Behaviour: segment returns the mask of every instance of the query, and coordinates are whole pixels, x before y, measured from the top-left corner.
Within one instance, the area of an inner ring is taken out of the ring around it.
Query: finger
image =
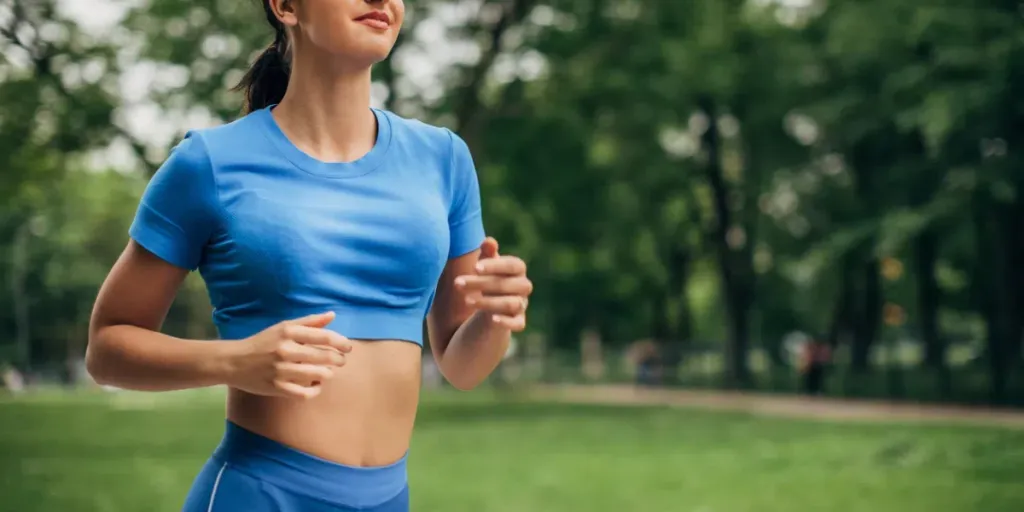
[[[481,310],[500,315],[514,316],[523,313],[525,310],[523,300],[520,296],[476,297],[467,297],[467,304],[471,305]]]
[[[334,320],[336,314],[332,311],[319,313],[283,322],[285,326],[293,325],[320,328],[324,327]]]
[[[307,387],[318,385],[322,382],[333,377],[333,373],[330,368],[325,366],[302,363],[282,362],[277,364],[275,368],[279,379],[295,383]]]
[[[279,355],[282,361],[286,362],[312,364],[316,365],[343,366],[346,360],[344,354],[331,348],[317,345],[304,345],[294,342],[282,345],[279,349]]]
[[[524,330],[526,325],[526,319],[525,314],[521,314],[513,316],[496,314],[497,315],[492,315],[492,321],[509,329],[514,332],[520,332]]]
[[[344,353],[351,351],[352,347],[348,339],[338,333],[325,329],[299,325],[287,325],[284,330],[283,336],[296,342],[305,345],[312,345],[325,346],[333,348]]]
[[[459,276],[455,282],[456,288],[465,293],[477,293],[485,295],[506,295],[529,296],[533,290],[532,282],[528,278],[522,277],[516,277],[512,278],[501,276]]]
[[[283,395],[303,399],[310,399],[320,394],[322,388],[319,386],[304,386],[291,382],[283,380],[275,380],[274,385]]]
[[[521,275],[525,274],[527,268],[525,262],[520,258],[513,256],[504,256],[496,258],[478,261],[475,268],[478,274],[489,275]]]
[[[496,239],[492,237],[487,237],[482,244],[479,259],[488,259],[497,257],[499,245]]]

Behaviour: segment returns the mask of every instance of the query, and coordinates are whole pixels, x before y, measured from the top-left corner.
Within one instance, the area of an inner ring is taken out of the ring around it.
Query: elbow
[[[463,375],[456,374],[452,375],[445,375],[445,378],[452,387],[459,391],[471,391],[478,387],[482,383],[485,378],[479,378],[472,375]]]
[[[102,385],[108,385],[107,375],[104,371],[101,358],[96,355],[96,351],[91,340],[86,351],[85,362],[85,367],[88,374],[95,383]]]
[[[466,380],[448,379],[449,385],[450,383],[455,390],[466,392],[474,390],[479,384],[479,382],[473,382]]]
[[[96,333],[92,333],[89,337],[85,355],[85,367],[87,372],[94,382],[100,385],[112,385],[110,371],[103,355],[103,341]]]
[[[449,385],[459,391],[471,391],[481,384],[484,379],[474,375],[470,372],[458,367],[452,368],[450,364],[446,364],[442,361],[439,361],[438,369]]]

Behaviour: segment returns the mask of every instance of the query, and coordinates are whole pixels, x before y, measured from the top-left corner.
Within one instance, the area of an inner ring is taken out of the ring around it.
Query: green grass
[[[422,409],[410,461],[414,511],[477,512],[775,512],[825,511],[840,512],[1007,512],[1024,510],[1024,433],[997,429],[825,423],[676,409],[573,406],[503,401],[485,392],[428,398]],[[192,478],[219,439],[223,418],[219,394],[182,393],[165,395],[120,394],[48,395],[0,400],[0,510],[27,512],[157,512],[178,510]]]

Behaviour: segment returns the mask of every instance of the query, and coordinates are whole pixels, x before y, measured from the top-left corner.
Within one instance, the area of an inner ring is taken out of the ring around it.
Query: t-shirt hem
[[[487,235],[480,220],[481,216],[479,213],[450,226],[451,236],[451,240],[448,259],[454,259],[465,255],[479,248]]]
[[[295,309],[279,314],[233,319],[214,319],[221,338],[227,340],[244,339],[280,322],[314,314],[331,311],[335,312],[335,318],[326,328],[350,339],[369,341],[392,340],[411,342],[419,346],[423,346],[423,321],[424,315],[420,308],[401,309],[374,308],[351,306],[336,306],[332,307]]]
[[[187,257],[173,248],[179,243],[151,229],[147,229],[135,221],[129,229],[129,236],[140,246],[160,259],[174,266],[190,271],[195,270],[197,266],[190,261]]]

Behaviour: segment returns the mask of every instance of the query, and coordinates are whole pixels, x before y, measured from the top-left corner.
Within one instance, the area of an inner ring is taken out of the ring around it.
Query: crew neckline
[[[382,163],[391,143],[391,121],[384,112],[375,108],[370,108],[376,118],[377,132],[375,143],[369,151],[358,159],[348,162],[326,162],[312,156],[295,146],[279,126],[270,111],[278,105],[274,104],[254,112],[265,129],[268,139],[297,168],[307,173],[327,177],[340,178],[361,176],[372,172]]]

